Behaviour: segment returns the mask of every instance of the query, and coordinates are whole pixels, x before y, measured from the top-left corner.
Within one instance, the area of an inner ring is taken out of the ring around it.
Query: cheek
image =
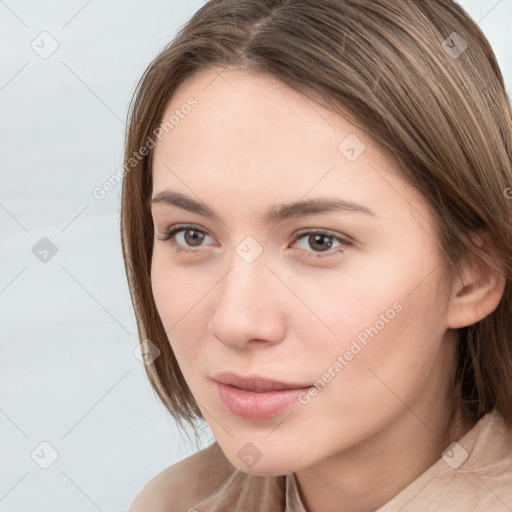
[[[192,266],[187,270],[173,264],[169,257],[166,253],[166,249],[159,248],[154,251],[151,268],[151,282],[154,300],[160,316],[165,328],[168,331],[182,319],[185,319],[189,310],[192,314],[192,309],[199,302],[204,291],[201,283],[204,283],[204,278],[200,276],[197,269],[192,270]],[[201,288],[197,287],[201,284]]]
[[[161,320],[174,353],[182,370],[186,374],[190,362],[199,361],[198,357],[205,351],[202,345],[205,339],[205,323],[198,320],[206,293],[212,285],[208,286],[205,275],[203,275],[191,266],[187,269],[171,265],[163,253],[156,251],[153,256],[151,271],[151,283],[154,300]]]
[[[397,399],[393,393],[398,393],[405,400],[412,400],[432,373],[438,371],[434,367],[444,347],[443,338],[446,328],[445,321],[446,303],[444,278],[439,271],[430,272],[436,265],[435,257],[424,254],[410,255],[407,261],[396,257],[385,258],[364,267],[373,271],[364,273],[348,273],[335,281],[327,280],[314,287],[304,284],[301,292],[322,322],[309,320],[309,326],[297,316],[298,323],[303,322],[304,332],[310,332],[301,341],[305,353],[314,354],[308,361],[309,377],[320,380],[330,391],[324,394],[346,406],[364,402],[369,408]]]
[[[346,308],[344,313],[350,328],[338,343],[329,345],[329,359],[322,358],[322,366],[315,371],[323,383],[330,378],[329,373],[336,375],[322,392],[326,400],[336,405],[335,410],[353,411],[356,417],[366,417],[370,414],[385,416],[391,410],[403,408],[405,404],[413,404],[428,386],[434,387],[443,384],[443,372],[448,371],[448,346],[443,340],[444,327],[442,301],[437,300],[439,292],[434,279],[413,293],[406,287],[397,288],[386,296],[382,295],[376,300],[365,300],[359,308]],[[343,324],[339,321],[337,330],[343,333]]]
[[[174,309],[175,298],[172,293],[168,293],[171,289],[171,273],[166,271],[166,268],[158,252],[154,252],[151,265],[151,284],[153,296],[159,315],[166,330],[170,329],[172,325],[169,321],[169,316]]]
[[[406,303],[411,302],[408,293],[415,278],[404,274],[394,256],[394,254],[381,254],[377,257],[373,256],[362,259],[357,268],[353,265],[330,272],[319,273],[306,279],[293,281],[294,292],[308,305],[310,312],[299,301],[295,301],[295,307],[286,309],[293,318],[292,324],[300,332],[309,332],[308,337],[297,336],[297,341],[304,344],[304,350],[314,350],[315,358],[325,365],[326,361],[323,355],[332,358],[349,350],[355,339],[363,348],[370,345],[371,340],[382,339],[404,321],[403,317],[408,315],[402,311]]]

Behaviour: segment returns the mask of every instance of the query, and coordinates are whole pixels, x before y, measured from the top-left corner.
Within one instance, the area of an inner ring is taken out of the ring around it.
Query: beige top
[[[486,415],[457,443],[450,445],[439,460],[377,512],[512,512],[512,430],[507,427],[501,415],[495,411]],[[293,474],[277,477],[253,475],[237,470],[225,456],[217,442],[210,446],[165,469],[149,482],[133,503],[129,512],[306,512]]]
[[[375,512],[417,512],[421,511],[450,512],[512,512],[512,432],[506,427],[501,416],[494,411],[483,417],[458,443],[452,443],[444,452],[439,460],[389,502]],[[294,473],[286,476],[286,497],[285,512],[307,512],[301,500]]]

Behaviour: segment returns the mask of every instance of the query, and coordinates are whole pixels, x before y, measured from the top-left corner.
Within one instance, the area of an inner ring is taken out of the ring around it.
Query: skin
[[[156,204],[152,207],[155,235],[151,274],[155,302],[181,370],[219,444],[230,461],[244,472],[275,475],[295,472],[304,504],[309,512],[334,512],[342,502],[346,511],[371,511],[389,501],[437,460],[451,439],[458,439],[474,425],[457,421],[451,438],[444,437],[453,403],[448,392],[455,366],[456,328],[475,322],[496,308],[504,284],[495,277],[468,287],[473,275],[470,268],[459,277],[452,275],[439,246],[430,211],[421,194],[401,177],[397,161],[368,135],[342,117],[269,76],[228,68],[219,77],[211,68],[189,77],[174,94],[163,116],[166,120],[193,95],[199,105],[156,144],[153,163],[153,196],[166,189],[182,193],[208,205],[222,220],[207,218],[172,205]],[[223,406],[211,377],[220,370],[312,386],[349,349],[352,341],[398,302],[402,308],[306,405],[298,402],[278,416],[266,421],[250,421],[234,416]],[[325,212],[268,224],[262,214],[273,205],[322,196],[334,196],[369,207],[376,216],[355,212]],[[208,233],[197,245],[182,232],[176,235],[176,243],[196,253],[180,253],[167,241],[160,240],[168,227],[190,223]],[[345,247],[332,238],[332,248],[323,253],[307,235],[297,240],[294,234],[306,228],[311,231],[322,229],[353,241]],[[249,235],[259,243],[263,251],[251,264],[238,255],[235,248]],[[366,149],[352,162],[337,148],[348,135],[357,135]],[[236,454],[249,441],[262,453],[259,462],[248,469]]]

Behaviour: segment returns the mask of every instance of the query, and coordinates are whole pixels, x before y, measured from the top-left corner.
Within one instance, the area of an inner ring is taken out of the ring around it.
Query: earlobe
[[[447,314],[447,327],[454,329],[469,326],[481,320],[493,312],[497,307],[503,295],[506,283],[506,279],[502,266],[498,264],[498,260],[491,251],[490,245],[484,250],[480,250],[476,253],[468,253],[460,272],[453,274],[451,293]],[[484,235],[480,234],[471,236],[478,248],[482,248],[485,244]]]

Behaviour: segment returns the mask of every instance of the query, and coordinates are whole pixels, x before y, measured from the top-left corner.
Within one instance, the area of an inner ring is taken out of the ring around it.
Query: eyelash
[[[307,235],[313,234],[326,236],[340,242],[341,246],[334,250],[329,249],[327,254],[316,253],[308,251],[300,250],[302,252],[311,253],[307,256],[301,254],[300,258],[312,258],[314,259],[332,257],[344,252],[345,248],[350,247],[353,243],[347,238],[339,236],[320,229],[321,230],[316,230],[302,231],[294,235],[293,244]],[[186,253],[190,254],[199,252],[198,250],[190,249],[186,249],[180,244],[176,243],[176,235],[182,231],[195,231],[206,235],[211,236],[208,232],[193,225],[175,225],[177,226],[172,226],[165,230],[164,235],[158,238],[159,240],[170,243],[173,248],[179,253]]]

